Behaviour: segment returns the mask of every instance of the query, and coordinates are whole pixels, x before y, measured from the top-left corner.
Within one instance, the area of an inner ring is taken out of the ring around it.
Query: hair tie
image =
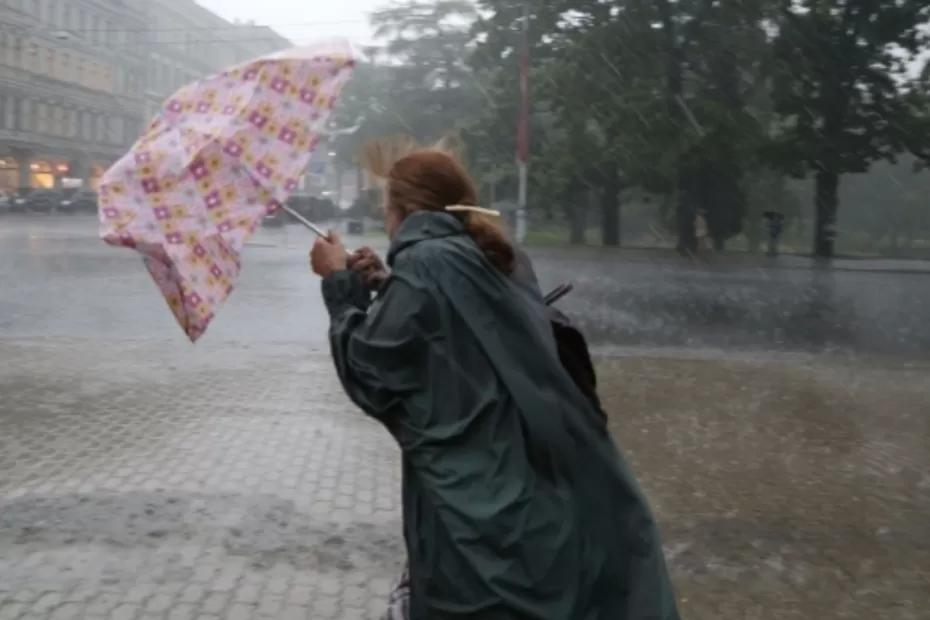
[[[476,206],[464,205],[451,205],[445,207],[445,211],[454,213],[459,212],[470,212],[484,215],[492,217],[501,217],[501,212],[497,210],[484,208]]]

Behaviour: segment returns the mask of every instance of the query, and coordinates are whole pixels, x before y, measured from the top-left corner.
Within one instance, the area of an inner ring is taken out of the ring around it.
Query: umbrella
[[[105,173],[100,183],[100,236],[109,244],[137,249],[178,322],[192,342],[198,340],[232,290],[241,268],[240,256],[245,243],[266,215],[278,210],[295,189],[354,64],[353,49],[343,41],[287,50],[251,61],[186,86],[173,95],[131,150]]]

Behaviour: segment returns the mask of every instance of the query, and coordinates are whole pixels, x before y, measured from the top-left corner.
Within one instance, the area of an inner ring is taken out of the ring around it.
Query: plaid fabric
[[[410,590],[409,569],[405,568],[404,573],[390,595],[388,608],[380,620],[409,620]]]

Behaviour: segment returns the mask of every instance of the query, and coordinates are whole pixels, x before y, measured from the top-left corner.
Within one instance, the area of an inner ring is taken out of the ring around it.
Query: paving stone
[[[115,608],[110,614],[110,620],[135,620],[139,615],[141,611],[137,605],[126,603],[127,604],[122,604]]]
[[[230,598],[227,594],[215,592],[208,595],[202,606],[202,611],[209,614],[222,615],[226,608]]]
[[[138,620],[157,615],[169,620],[191,620],[199,614],[253,616],[306,613],[310,619],[338,613],[342,593],[349,585],[366,584],[392,571],[403,548],[396,509],[361,517],[332,513],[306,490],[324,484],[350,513],[360,478],[399,494],[399,456],[389,437],[346,402],[326,356],[309,357],[301,346],[243,352],[207,346],[184,352],[171,343],[138,341],[132,345],[64,340],[11,343],[0,338],[0,358],[17,360],[15,393],[5,391],[0,412],[0,505],[4,506],[0,535],[28,540],[3,552],[0,620],[26,612],[28,617],[72,617],[79,602],[86,617]],[[32,532],[33,523],[51,521],[68,524],[67,533],[54,527]],[[5,366],[0,368],[0,388],[14,378]],[[69,537],[81,542],[80,552],[66,552]],[[342,458],[361,448],[367,460]],[[55,384],[22,378],[55,376]],[[383,539],[395,539],[394,547],[384,548]],[[367,597],[380,600],[380,594],[367,589]],[[243,484],[254,473],[254,488]],[[352,589],[352,603],[362,593]]]
[[[48,617],[51,620],[77,620],[83,616],[83,606],[76,603],[64,603],[53,610]]]
[[[238,603],[234,603],[229,609],[226,615],[226,620],[250,620],[257,616],[257,605]]]
[[[26,610],[25,604],[11,601],[6,603],[0,604],[0,620],[15,620],[23,616]]]

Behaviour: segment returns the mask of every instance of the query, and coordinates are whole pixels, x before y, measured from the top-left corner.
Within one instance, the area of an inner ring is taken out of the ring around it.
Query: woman
[[[346,251],[337,238],[317,241],[311,256],[314,271],[323,277],[323,295],[332,318],[331,341],[336,368],[347,393],[360,408],[384,424],[402,448],[404,529],[409,561],[410,618],[434,620],[674,620],[678,617],[656,530],[641,491],[607,435],[595,406],[586,398],[561,366],[541,296],[509,277],[516,267],[515,251],[497,226],[476,205],[476,190],[464,170],[446,153],[425,149],[399,159],[387,175],[385,218],[392,244],[387,258],[393,269],[372,304],[362,276],[348,268]]]

